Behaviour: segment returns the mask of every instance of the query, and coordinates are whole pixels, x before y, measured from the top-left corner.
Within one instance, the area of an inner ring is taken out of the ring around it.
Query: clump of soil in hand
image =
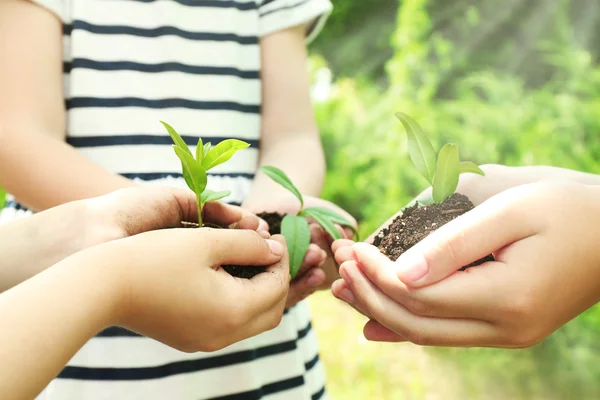
[[[222,265],[222,268],[232,276],[245,279],[250,279],[257,275],[266,271],[266,267],[255,266]],[[282,218],[283,220],[284,215],[277,213],[262,213],[257,215],[269,224],[269,231],[271,235],[279,234]],[[206,223],[202,226],[219,229],[227,229],[229,228],[207,223]],[[183,222],[184,227],[196,228],[200,226],[197,223]]]
[[[406,209],[401,216],[396,217],[388,227],[381,230],[374,240],[373,243],[382,253],[392,260],[395,261],[405,252],[437,229],[461,215],[474,208],[473,203],[465,196],[459,193],[455,193],[440,204],[436,204],[424,206],[415,205]],[[494,257],[491,254],[466,266],[463,266],[460,270],[479,265],[489,261],[494,261]]]
[[[269,233],[272,235],[281,234],[281,222],[285,215],[279,213],[273,212],[264,212],[256,215],[266,221],[269,225]]]

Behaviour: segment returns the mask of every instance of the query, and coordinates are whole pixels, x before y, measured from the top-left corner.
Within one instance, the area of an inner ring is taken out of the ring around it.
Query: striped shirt
[[[226,138],[238,138],[250,143],[252,147],[235,155],[231,161],[212,170],[209,189],[233,191],[227,201],[240,204],[247,194],[257,166],[261,122],[260,37],[296,25],[310,23],[309,41],[316,35],[331,9],[330,0],[33,0],[54,13],[63,22],[64,60],[64,91],[67,114],[67,141],[85,156],[108,170],[147,184],[185,186],[178,161],[171,148],[171,141],[158,120],[168,121],[181,133],[188,144],[195,145],[200,137],[215,144]],[[286,311],[280,325],[275,329],[213,353],[182,353],[153,340],[116,327],[107,329],[90,340],[70,361],[67,366],[38,398],[43,400],[158,399],[325,399],[324,376],[307,304],[303,302]],[[29,213],[11,198],[0,219],[5,222]]]

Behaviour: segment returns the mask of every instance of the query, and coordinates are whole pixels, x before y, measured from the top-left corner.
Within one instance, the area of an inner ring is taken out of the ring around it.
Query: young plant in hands
[[[304,198],[298,189],[287,175],[280,169],[273,166],[264,166],[260,169],[274,181],[281,185],[295,196],[300,201],[300,207],[297,214],[286,214],[281,221],[281,233],[286,239],[290,256],[290,273],[293,279],[299,270],[310,244],[311,238],[311,234],[307,218],[312,218],[335,240],[342,239],[342,235],[335,224],[350,228],[357,235],[356,231],[352,224],[345,217],[334,211],[324,207],[304,207]]]
[[[211,169],[229,160],[237,151],[245,149],[249,147],[248,143],[235,139],[228,139],[221,142],[213,147],[210,142],[203,144],[202,138],[199,138],[195,153],[195,158],[191,151],[181,136],[176,132],[174,128],[165,122],[161,121],[172,139],[174,143],[173,148],[182,165],[183,176],[188,187],[195,193],[197,198],[198,218],[198,222],[199,226],[203,226],[202,215],[203,206],[208,202],[222,199],[230,195],[231,191],[226,191],[216,192],[206,189],[208,180],[207,176],[207,172]]]
[[[475,207],[465,195],[455,193],[461,173],[472,173],[484,175],[483,171],[475,164],[469,161],[460,161],[458,146],[450,143],[444,145],[437,154],[417,122],[405,113],[397,113],[396,116],[405,128],[407,134],[409,155],[416,168],[432,186],[432,198],[421,201],[416,201],[404,209],[402,214],[393,220],[389,226],[383,229],[375,236],[373,243],[385,255],[394,260],[398,259],[402,254],[440,227]],[[464,267],[465,268],[489,260],[491,255]]]

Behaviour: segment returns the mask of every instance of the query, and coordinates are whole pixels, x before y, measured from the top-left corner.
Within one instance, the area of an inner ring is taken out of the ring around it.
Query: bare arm
[[[65,109],[62,85],[62,23],[52,14],[41,7],[24,0],[0,0],[0,94],[0,184],[10,193],[27,206],[39,211],[70,201],[97,196],[121,188],[133,185],[132,181],[111,173],[91,161],[64,142],[66,131]]]
[[[305,26],[299,26],[265,36],[260,42],[262,58],[263,102],[262,129],[260,165],[273,165],[284,170],[303,193],[309,195],[319,195],[323,184],[325,168],[323,152],[310,101],[310,85],[307,67],[307,54],[305,44]],[[288,199],[288,193],[263,174],[259,172],[244,206],[256,212],[267,210],[277,210],[281,205],[283,199]],[[284,212],[294,210],[278,210]]]
[[[106,269],[93,264],[95,260],[89,259],[81,265],[76,265],[82,261],[76,258],[45,271],[21,285],[15,287],[0,295],[0,314],[2,321],[0,328],[0,355],[3,365],[10,365],[10,368],[2,368],[0,375],[0,391],[6,400],[33,398],[57,375],[68,361],[88,339],[110,323],[114,313],[113,304],[116,297],[112,294],[116,286],[108,284]]]

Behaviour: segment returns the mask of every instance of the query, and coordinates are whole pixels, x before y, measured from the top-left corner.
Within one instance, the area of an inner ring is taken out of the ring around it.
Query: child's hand
[[[507,347],[512,348],[526,347],[536,344],[558,328],[600,300],[600,256],[596,240],[600,235],[600,188],[576,184],[541,183],[521,186],[496,195],[473,210],[442,227],[401,256],[397,262],[392,262],[371,245],[356,244],[350,257],[357,259],[344,262],[340,269],[343,280],[334,284],[332,292],[371,319],[365,327],[365,338],[376,341],[409,341],[423,345]],[[456,271],[461,267],[490,253],[494,253],[496,260],[461,272]]]
[[[214,351],[277,326],[283,314],[288,291],[289,275],[288,260],[281,236],[274,236],[272,240],[264,240],[258,233],[247,230],[175,229],[150,232],[98,246],[74,256],[75,260],[99,259],[114,287],[113,325],[120,325],[139,333],[153,338],[182,351]],[[232,277],[219,266],[224,264],[269,266],[266,273],[261,273],[249,280]]]
[[[304,299],[316,291],[319,290],[329,289],[332,283],[339,277],[338,271],[338,264],[336,263],[331,250],[332,239],[330,235],[325,232],[322,227],[311,220],[310,226],[311,238],[311,244],[296,278],[291,284],[288,302],[289,307]],[[322,199],[310,196],[305,196],[305,208],[312,207],[322,207],[330,209],[342,215],[356,227],[356,223],[355,219],[342,209],[330,202]],[[337,227],[345,237],[352,237],[352,231],[347,228]]]

